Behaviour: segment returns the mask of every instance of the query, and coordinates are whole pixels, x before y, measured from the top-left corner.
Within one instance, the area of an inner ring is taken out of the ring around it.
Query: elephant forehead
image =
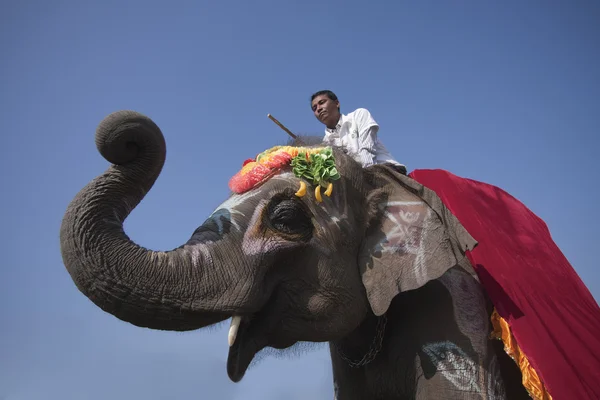
[[[216,208],[211,215],[211,217],[217,215],[222,214],[226,209],[230,214],[237,207],[243,204],[248,200],[257,196],[260,193],[257,191],[249,191],[242,194],[234,194]]]
[[[280,189],[293,185],[298,179],[290,172],[283,172],[275,175],[262,185],[249,191],[239,194],[233,194],[224,202],[215,209],[211,215],[211,219],[214,216],[219,217],[226,211],[228,211],[230,215],[240,215],[248,218],[254,210],[254,207],[244,207],[244,205],[248,203],[249,200],[254,199],[253,204],[258,202],[259,198],[267,198],[271,196],[274,190]]]

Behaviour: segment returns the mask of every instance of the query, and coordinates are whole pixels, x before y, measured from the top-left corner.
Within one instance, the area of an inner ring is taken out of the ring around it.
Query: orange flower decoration
[[[291,160],[301,152],[305,152],[307,155],[319,153],[323,148],[309,148],[289,146],[276,146],[258,155],[255,160],[251,159],[245,160],[240,171],[231,178],[229,182],[229,188],[235,193],[243,193],[255,187],[269,178],[283,168],[290,166]]]

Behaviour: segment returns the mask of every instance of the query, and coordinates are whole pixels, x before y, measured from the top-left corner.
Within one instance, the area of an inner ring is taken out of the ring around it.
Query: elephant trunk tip
[[[106,160],[113,164],[120,165],[132,162],[139,156],[141,151],[153,153],[153,158],[158,159],[164,162],[166,151],[166,146],[164,137],[159,127],[148,117],[138,112],[127,110],[122,110],[110,114],[101,121],[96,130],[95,140],[97,149]]]

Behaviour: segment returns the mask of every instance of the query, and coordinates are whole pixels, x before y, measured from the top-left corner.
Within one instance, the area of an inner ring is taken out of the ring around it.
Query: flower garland
[[[249,159],[244,162],[242,168],[229,182],[230,189],[235,193],[243,193],[255,187],[269,178],[283,168],[290,167],[295,176],[301,179],[300,188],[295,194],[302,198],[306,193],[306,180],[315,186],[315,197],[318,202],[322,202],[321,187],[326,188],[324,194],[330,197],[333,187],[333,181],[340,179],[339,173],[336,167],[333,153],[331,147],[313,147],[276,146],[261,153],[254,159]]]

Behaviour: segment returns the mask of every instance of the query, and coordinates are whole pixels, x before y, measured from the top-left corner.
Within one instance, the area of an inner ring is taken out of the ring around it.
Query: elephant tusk
[[[333,187],[333,183],[330,182],[328,185],[328,186],[325,192],[323,193],[327,196],[330,197],[332,192]]]
[[[315,189],[315,195],[316,199],[319,203],[322,202],[322,198],[320,189],[321,187],[319,183]]]
[[[228,343],[230,347],[235,343],[236,338],[241,321],[241,317],[239,316],[233,316],[231,320],[231,323],[228,335]]]

